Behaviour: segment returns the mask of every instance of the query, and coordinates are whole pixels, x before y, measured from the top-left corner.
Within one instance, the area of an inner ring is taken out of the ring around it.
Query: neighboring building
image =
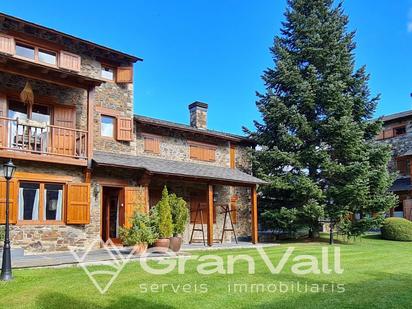
[[[411,184],[412,167],[411,163],[412,155],[412,110],[381,117],[384,124],[382,132],[377,137],[377,141],[391,145],[393,153],[393,158],[390,162],[389,167],[390,171],[398,173],[398,175],[390,190],[399,196],[399,205],[390,211],[390,216],[403,217],[409,220],[412,220],[412,182]]]
[[[251,168],[247,151],[255,145],[245,137],[207,130],[207,104],[196,102],[190,105],[190,125],[178,124],[133,114],[133,65],[142,59],[51,29],[0,13],[0,157],[5,161],[11,157],[18,168],[11,185],[11,200],[12,244],[33,252],[68,250],[69,245],[80,248],[88,247],[98,237],[118,241],[118,227],[126,224],[136,207],[150,208],[159,200],[162,187],[166,184],[170,190],[185,198],[191,210],[202,208],[208,244],[221,237],[223,218],[219,205],[229,205],[238,236],[257,242],[257,207],[256,186],[264,182],[250,175]],[[5,222],[5,179],[0,181],[0,222]],[[190,223],[184,238],[187,243],[192,227]],[[227,242],[232,238],[232,233],[226,233]],[[31,93],[35,99],[31,103]]]

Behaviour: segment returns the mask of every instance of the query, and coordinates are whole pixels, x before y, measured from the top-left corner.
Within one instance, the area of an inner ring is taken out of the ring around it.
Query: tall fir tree
[[[263,78],[266,88],[266,94],[258,94],[257,106],[264,122],[255,122],[256,132],[250,133],[263,148],[255,154],[255,171],[270,183],[261,189],[268,208],[296,208],[298,215],[313,231],[317,230],[319,217],[326,217],[340,224],[341,229],[349,236],[359,235],[371,228],[379,226],[384,213],[396,204],[396,197],[387,191],[393,179],[386,168],[391,155],[388,147],[374,143],[374,138],[381,128],[382,122],[372,120],[379,96],[371,98],[368,83],[369,76],[365,71],[365,67],[356,70],[354,58],[354,32],[347,32],[348,18],[343,11],[342,3],[334,4],[334,0],[289,0],[285,15],[286,21],[282,23],[281,35],[276,37],[271,51],[275,65],[264,72]]]

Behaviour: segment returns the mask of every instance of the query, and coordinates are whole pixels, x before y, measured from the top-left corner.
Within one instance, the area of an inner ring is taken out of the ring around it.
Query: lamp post
[[[12,279],[11,255],[10,241],[9,232],[9,191],[10,181],[12,178],[16,169],[16,167],[11,160],[3,165],[4,176],[6,180],[6,208],[5,217],[6,215],[5,235],[3,251],[2,263],[1,278],[2,281],[8,281]]]

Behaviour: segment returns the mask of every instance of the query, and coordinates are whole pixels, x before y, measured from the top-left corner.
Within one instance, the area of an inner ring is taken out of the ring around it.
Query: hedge
[[[404,241],[412,241],[412,222],[403,218],[392,217],[384,220],[383,224],[381,228],[381,232],[382,238],[389,240]]]

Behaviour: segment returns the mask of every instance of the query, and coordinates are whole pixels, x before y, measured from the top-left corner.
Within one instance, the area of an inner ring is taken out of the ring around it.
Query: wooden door
[[[412,221],[412,199],[405,199],[403,202],[403,206],[404,218],[408,220]]]
[[[64,128],[75,129],[76,123],[76,117],[75,108],[71,107],[55,106],[54,111],[54,126],[51,133],[52,143],[52,153],[62,154],[70,156],[75,156],[75,144],[76,140],[75,131],[66,129]]]
[[[148,208],[147,187],[124,187],[124,218],[125,216],[124,225],[126,227],[131,227],[131,220],[133,215],[136,211],[147,212]]]

